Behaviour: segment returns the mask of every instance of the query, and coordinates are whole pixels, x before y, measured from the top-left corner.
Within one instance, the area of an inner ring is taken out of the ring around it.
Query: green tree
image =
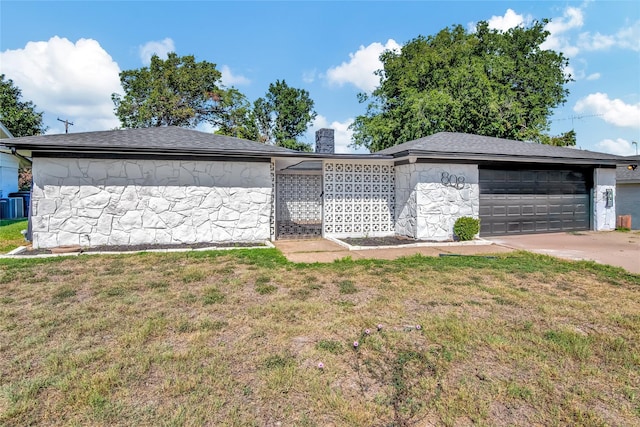
[[[400,52],[388,51],[380,55],[384,68],[376,73],[380,76],[380,84],[370,96],[360,93],[360,102],[368,102],[366,113],[357,117],[352,125],[354,145],[367,147],[371,152],[442,131],[461,132],[519,140],[542,142],[552,141],[545,133],[549,130],[549,117],[554,108],[564,103],[568,94],[563,85],[572,79],[563,72],[569,61],[560,53],[539,48],[550,33],[543,28],[548,21],[544,20],[527,27],[516,27],[504,32],[490,29],[485,21],[478,23],[474,32],[468,32],[460,25],[442,30],[434,36],[416,38],[407,43]],[[553,141],[569,141],[570,137],[561,136]]]
[[[289,87],[284,80],[278,80],[270,85],[264,98],[258,98],[254,103],[253,113],[261,142],[269,143],[279,146],[302,151],[311,151],[311,146],[297,139],[304,133],[317,114],[313,109],[315,104],[306,90]]]
[[[250,103],[245,96],[234,87],[220,93],[218,103],[218,112],[209,121],[216,129],[215,133],[225,135],[256,141],[260,140],[254,113]]]
[[[11,79],[5,79],[5,74],[0,74],[0,120],[11,133],[15,137],[31,136],[45,133],[47,129],[43,124],[43,112],[35,112],[36,106],[30,101],[21,101],[22,93],[20,89],[15,85]]]
[[[221,110],[220,101],[224,96],[224,91],[219,85],[221,74],[216,68],[215,64],[206,61],[196,62],[193,55],[180,57],[175,53],[169,53],[165,61],[154,55],[149,66],[133,70],[125,70],[120,73],[120,80],[125,93],[124,97],[117,93],[112,94],[116,114],[124,128],[133,128],[163,126],[171,126],[194,127],[204,121],[212,121],[217,113]]]

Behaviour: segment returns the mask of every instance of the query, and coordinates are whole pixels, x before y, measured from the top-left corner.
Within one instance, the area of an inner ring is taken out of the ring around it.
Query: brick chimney
[[[334,129],[323,128],[316,131],[316,137],[315,152],[323,154],[334,154],[335,152]]]

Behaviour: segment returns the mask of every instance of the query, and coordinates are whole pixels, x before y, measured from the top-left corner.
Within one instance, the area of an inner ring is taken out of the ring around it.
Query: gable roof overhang
[[[395,156],[398,162],[422,162],[426,161],[435,162],[470,163],[485,165],[515,163],[520,164],[535,164],[568,165],[598,167],[614,167],[623,160],[620,156],[565,147],[558,147],[540,144],[490,137],[460,133],[442,132],[379,151],[376,153]]]
[[[306,153],[238,138],[175,127],[158,127],[154,128],[130,129],[66,134],[46,135],[8,139],[3,141],[5,145],[28,157],[95,157],[99,158],[174,159],[269,161],[274,158],[283,158],[307,160],[330,159],[380,161],[392,161],[396,164],[419,162],[470,163],[484,165],[531,164],[566,165],[589,167],[611,167],[628,162],[628,158],[608,154],[562,147],[557,147],[476,135],[443,132],[395,146],[372,154],[340,154]]]

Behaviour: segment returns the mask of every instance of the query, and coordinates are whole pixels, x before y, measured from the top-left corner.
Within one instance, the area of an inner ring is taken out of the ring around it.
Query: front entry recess
[[[277,194],[276,207],[276,239],[314,238],[322,236],[322,175],[290,174],[277,174],[276,179],[276,190]]]

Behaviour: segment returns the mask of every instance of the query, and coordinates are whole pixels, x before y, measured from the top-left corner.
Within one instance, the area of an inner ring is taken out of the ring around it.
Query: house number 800
[[[464,176],[458,176],[454,174],[450,174],[447,172],[442,172],[441,179],[441,183],[446,186],[449,186],[460,190],[464,188],[465,180]]]

